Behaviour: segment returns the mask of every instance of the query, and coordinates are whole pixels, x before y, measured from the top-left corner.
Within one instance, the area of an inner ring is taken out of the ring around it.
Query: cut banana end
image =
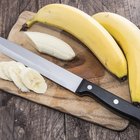
[[[16,86],[23,92],[29,92],[29,90],[23,83],[20,76],[21,71],[22,71],[27,68],[21,63],[17,62],[16,65],[14,65],[10,66],[8,70],[10,77]]]
[[[34,47],[40,52],[48,54],[62,60],[72,60],[75,56],[75,52],[73,50],[68,44],[61,40],[51,35],[46,34],[38,32],[24,32],[27,36],[32,42],[33,44],[34,42]]]
[[[44,79],[37,71],[30,68],[27,68],[22,71],[20,77],[21,75],[21,79],[24,85],[31,90],[37,93],[45,93],[47,89],[47,85]]]

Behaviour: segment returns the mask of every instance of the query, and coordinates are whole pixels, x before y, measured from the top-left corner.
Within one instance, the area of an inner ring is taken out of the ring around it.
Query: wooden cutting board
[[[24,11],[19,17],[16,23],[13,27],[9,35],[8,39],[18,44],[22,45],[22,46],[51,61],[80,76],[81,76],[98,85],[129,101],[130,99],[129,94],[128,81],[123,82],[119,82],[117,78],[113,77],[100,63],[95,56],[91,53],[89,49],[79,41],[64,31],[60,30],[38,23],[32,26],[29,30],[32,31],[36,31],[53,35],[63,40],[69,44],[74,50],[76,54],[76,58],[69,62],[62,61],[54,58],[45,54],[41,54],[34,49],[34,45],[30,42],[24,33],[19,31],[22,25],[26,20],[31,18],[35,14],[28,11]],[[123,130],[128,126],[129,122],[122,118],[111,112],[103,106],[99,104],[99,103],[88,97],[83,97],[81,98],[74,95],[74,94],[54,83],[45,78],[48,85],[48,89],[46,93],[42,95],[31,92],[29,93],[23,93],[17,89],[15,85],[11,82],[0,80],[0,89],[1,89],[10,93],[24,98],[46,106],[50,107],[86,120],[103,126],[115,130]],[[0,54],[0,61],[4,61],[11,60],[7,56]]]

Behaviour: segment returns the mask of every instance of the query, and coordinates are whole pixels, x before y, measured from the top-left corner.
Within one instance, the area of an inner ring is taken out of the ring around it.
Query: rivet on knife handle
[[[125,116],[136,121],[140,121],[140,110],[139,108],[135,106],[123,99],[115,95],[100,87],[84,79],[83,80],[78,88],[76,92],[79,96],[89,96],[94,99],[96,99],[107,106],[113,110],[111,111],[118,111],[116,112],[120,113]]]

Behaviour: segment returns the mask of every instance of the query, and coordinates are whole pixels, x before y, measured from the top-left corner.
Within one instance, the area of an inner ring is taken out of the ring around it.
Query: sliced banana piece
[[[9,81],[13,81],[12,80],[9,74],[9,69],[11,66],[15,66],[17,62],[15,61],[6,61],[8,62],[3,62],[4,64],[3,65],[3,69],[2,67],[3,72]]]
[[[8,72],[10,76],[10,77],[16,86],[23,92],[29,92],[29,90],[23,83],[20,76],[21,71],[25,71],[23,70],[27,68],[21,63],[20,62],[16,62],[16,64],[9,67]]]
[[[47,89],[47,85],[43,77],[35,70],[30,68],[27,68],[22,71],[20,77],[21,75],[21,79],[25,86],[31,90],[37,93],[45,93]]]
[[[6,62],[0,62],[0,78],[6,80],[10,81],[9,80],[9,79],[5,74],[3,69],[5,65],[5,63],[8,63]]]
[[[34,47],[40,52],[42,52],[50,55],[55,57],[59,59],[66,60],[71,60],[75,57],[75,53],[71,47],[66,43],[58,38],[54,37],[54,36],[38,32],[25,32],[25,33],[34,44]]]

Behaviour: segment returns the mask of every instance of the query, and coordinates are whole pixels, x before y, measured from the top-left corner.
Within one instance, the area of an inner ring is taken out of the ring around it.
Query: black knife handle
[[[111,111],[115,111],[119,113],[125,117],[132,119],[136,121],[139,121],[140,123],[140,108],[137,107],[121,98],[100,87],[84,79],[83,79],[76,92],[79,96],[89,96],[94,99],[96,99],[105,105],[106,105],[111,109],[113,110]]]

